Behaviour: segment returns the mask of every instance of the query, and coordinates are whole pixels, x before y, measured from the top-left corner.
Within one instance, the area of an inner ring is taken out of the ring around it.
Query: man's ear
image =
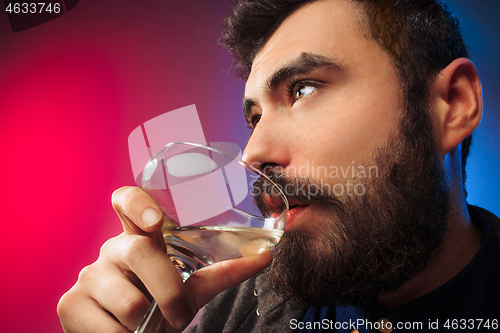
[[[455,60],[438,74],[432,87],[432,99],[431,99],[433,114],[432,113],[435,140],[440,153],[445,155],[456,147],[475,130],[481,121],[483,104],[482,99],[482,90],[480,80],[476,69],[474,65],[469,59],[464,58],[460,58]]]

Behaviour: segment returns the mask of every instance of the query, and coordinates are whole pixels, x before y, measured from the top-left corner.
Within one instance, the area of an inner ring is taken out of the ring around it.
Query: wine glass
[[[238,146],[231,143],[212,143],[211,147],[195,143],[181,142],[168,144],[147,163],[142,175],[142,189],[146,192],[158,203],[165,214],[165,218],[161,229],[167,248],[167,253],[184,281],[197,270],[220,261],[259,254],[274,247],[281,237],[285,229],[288,209],[288,202],[281,189],[259,170],[248,164],[236,156],[241,154]],[[135,333],[144,333],[157,332],[162,325],[163,317],[154,299],[149,309]]]

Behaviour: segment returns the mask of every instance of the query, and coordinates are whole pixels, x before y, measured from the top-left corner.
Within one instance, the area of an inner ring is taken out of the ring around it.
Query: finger
[[[160,228],[163,220],[163,214],[161,209],[157,203],[146,193],[137,187],[123,187],[113,192],[112,198],[112,205],[119,217],[123,225],[125,232],[129,234],[139,234],[144,235],[144,232],[149,233],[156,231]]]
[[[132,332],[115,320],[110,314],[103,309],[93,300],[80,294],[80,292],[74,287],[61,298],[58,304],[57,310],[64,332],[69,333],[91,332],[98,333],[106,333],[110,332],[123,333],[130,333]]]
[[[180,316],[192,318],[194,315],[189,305],[188,296],[182,280],[168,255],[158,246],[154,240],[148,237],[137,235],[124,235],[113,242],[108,242],[103,246],[102,255],[105,260],[114,264],[121,269],[131,271],[140,279],[151,295],[158,303],[166,320],[174,327],[180,327],[175,325],[176,318]]]
[[[100,274],[100,278],[94,278],[90,277],[91,273],[85,273],[88,277],[88,281],[92,281],[92,285],[87,288],[90,298],[94,299],[100,306],[109,312],[123,325],[133,332],[140,323],[150,304],[146,297],[117,267],[113,266],[106,268],[101,266],[98,260],[95,264],[95,270],[99,270]]]
[[[202,269],[191,276],[185,283],[185,288],[190,291],[191,303],[196,309],[196,311],[202,307],[218,294],[223,291],[239,284],[260,272],[270,265],[273,257],[271,251],[267,251],[261,254],[243,258],[224,261],[217,263]]]

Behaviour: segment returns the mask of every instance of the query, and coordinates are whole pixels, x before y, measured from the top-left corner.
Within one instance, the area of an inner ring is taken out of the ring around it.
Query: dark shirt
[[[474,224],[483,233],[483,241],[480,249],[466,267],[457,275],[440,287],[416,299],[393,310],[388,311],[376,305],[358,307],[352,306],[331,308],[314,306],[310,307],[303,320],[301,332],[351,332],[357,330],[361,333],[370,332],[389,332],[391,328],[396,332],[475,332],[500,331],[500,251],[493,234],[483,214],[476,207],[469,207],[469,213]]]

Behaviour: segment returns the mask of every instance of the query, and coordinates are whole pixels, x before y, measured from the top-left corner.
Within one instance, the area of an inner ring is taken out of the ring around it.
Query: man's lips
[[[292,199],[288,199],[289,201],[289,208],[287,214],[286,230],[296,221],[301,213],[303,211],[309,207],[309,203],[301,202],[297,200]],[[264,200],[265,205],[272,211],[275,211],[271,216],[276,217],[281,214],[277,213],[283,208],[283,202],[272,197],[266,197]]]
[[[287,220],[286,229],[285,231],[289,229],[293,224],[297,222],[300,216],[309,206],[310,205],[302,203],[300,204],[292,204],[291,202],[289,210],[287,213]]]

